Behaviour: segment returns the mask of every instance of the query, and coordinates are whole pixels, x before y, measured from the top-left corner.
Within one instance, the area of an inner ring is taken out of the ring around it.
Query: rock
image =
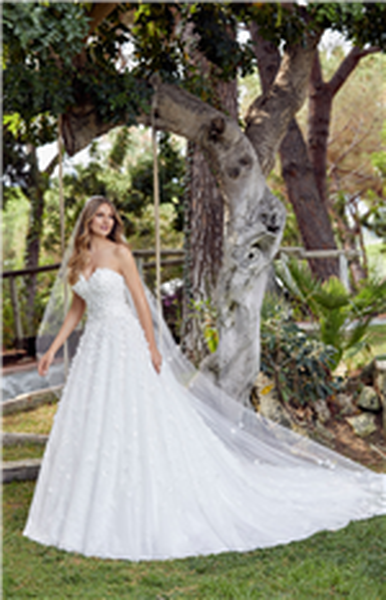
[[[377,372],[382,372],[386,373],[386,359],[377,358],[376,361],[376,366]]]
[[[386,399],[386,371],[380,371],[377,376],[376,382],[377,388],[379,392],[384,399]]]
[[[342,393],[338,393],[335,398],[335,402],[338,406],[340,410],[340,414],[345,415],[352,415],[355,411],[356,410],[352,400],[352,397],[348,394]]]
[[[273,390],[275,386],[274,381],[270,378],[262,371],[260,371],[256,379],[254,384],[256,392],[259,399],[263,395],[265,395],[269,393]]]
[[[316,434],[328,441],[333,441],[335,438],[334,434],[328,429],[319,421],[316,421],[315,426],[315,430]]]
[[[375,419],[375,415],[367,413],[361,413],[363,414],[346,417],[346,421],[350,424],[356,434],[361,437],[366,437],[377,430]]]
[[[291,427],[291,421],[285,410],[280,402],[276,396],[276,392],[273,390],[265,394],[261,394],[259,397],[259,411],[261,415],[277,423],[286,427]]]
[[[362,369],[360,376],[361,381],[366,385],[372,385],[374,382],[375,377],[377,368],[375,359],[371,361],[371,362]]]
[[[315,410],[317,417],[318,421],[323,424],[327,422],[331,417],[331,413],[325,400],[321,399],[319,399],[313,403],[313,406]]]
[[[377,377],[376,383],[377,389],[380,394],[380,401],[383,409],[382,420],[383,429],[386,433],[386,361],[382,361],[385,365],[384,370],[379,370]]]
[[[26,444],[30,444],[45,445],[48,439],[48,435],[35,434],[31,433],[16,433],[4,432],[1,437],[2,437],[2,442],[4,447]]]
[[[47,403],[57,402],[58,399],[56,395],[63,386],[56,386],[54,387],[25,393],[18,396],[16,398],[7,400],[2,403],[2,412],[3,416],[24,411],[32,410],[43,404],[49,404]]]
[[[265,417],[285,427],[290,428],[292,427],[292,421],[289,414],[287,413],[279,399],[273,381],[265,373],[260,372],[255,382],[255,389],[258,399],[258,409],[260,414]]]
[[[41,459],[24,459],[26,460],[4,462],[2,466],[2,483],[8,483],[14,481],[36,480],[40,469]]]
[[[378,396],[373,387],[369,386],[364,386],[361,392],[357,401],[357,406],[367,411],[378,412],[381,408],[381,404]]]

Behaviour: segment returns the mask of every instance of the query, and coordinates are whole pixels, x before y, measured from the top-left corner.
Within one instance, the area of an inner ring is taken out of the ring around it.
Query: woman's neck
[[[90,248],[91,252],[96,252],[102,250],[107,247],[113,242],[107,238],[102,236],[94,235],[91,237],[91,241]]]

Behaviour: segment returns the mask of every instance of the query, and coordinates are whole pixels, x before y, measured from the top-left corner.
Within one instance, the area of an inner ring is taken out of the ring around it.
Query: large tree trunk
[[[254,149],[235,121],[178,88],[162,84],[157,85],[158,126],[175,132],[199,143],[208,155],[219,179],[229,215],[226,225],[223,265],[219,275],[216,296],[219,316],[218,321],[220,341],[218,350],[204,361],[202,369],[222,387],[241,401],[247,403],[251,387],[255,380],[259,366],[259,336],[260,308],[264,293],[268,267],[280,243],[285,217],[283,206],[268,190]]]
[[[182,334],[184,350],[190,359],[197,364],[209,353],[202,331],[201,319],[197,319],[197,310],[191,307],[193,302],[206,303],[212,304],[216,288],[218,275],[221,269],[223,253],[224,205],[222,194],[203,152],[197,144],[189,142],[188,157],[188,209],[185,216],[186,222],[187,248],[184,303],[183,310],[183,329]],[[221,109],[237,120],[238,115],[237,96],[237,85],[236,81],[216,83],[216,91]]]
[[[216,181],[202,152],[197,144],[189,142],[188,155],[189,182],[187,191],[188,199],[188,205],[185,214],[186,225],[185,233],[188,238],[186,246],[187,250],[186,259],[182,338],[184,350],[189,358],[195,363],[199,362],[207,353],[207,348],[196,309],[193,306],[193,302],[204,302],[213,300],[213,295],[222,261],[223,231],[223,199]]]
[[[329,86],[324,84],[322,74],[320,61],[318,52],[316,52],[311,72],[310,81],[308,125],[308,138],[307,143],[309,155],[313,170],[316,184],[319,193],[320,199],[323,203],[327,203],[327,182],[326,178],[327,170],[327,146],[329,134],[333,98]]]
[[[285,134],[289,123],[292,118],[301,107],[306,97],[307,86],[316,46],[316,39],[309,47],[293,46],[284,55],[278,71],[270,85],[263,89],[263,95],[256,99],[249,108],[246,119],[247,126],[246,134],[251,141],[258,155],[264,175],[267,175],[273,167],[276,153]]]
[[[321,200],[316,183],[314,171],[308,155],[307,148],[297,122],[294,118],[290,124],[286,135],[280,147],[280,154],[283,178],[286,184],[289,199],[294,209],[297,221],[304,245],[307,250],[330,249],[336,249],[335,240],[326,206]],[[309,261],[311,269],[318,278],[325,280],[334,275],[339,277],[339,263],[337,259],[314,259]]]

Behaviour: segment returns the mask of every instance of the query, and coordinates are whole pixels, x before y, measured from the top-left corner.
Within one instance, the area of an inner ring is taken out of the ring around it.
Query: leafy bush
[[[289,260],[284,267],[278,268],[278,274],[283,284],[290,294],[293,301],[301,305],[318,325],[317,333],[321,342],[331,346],[335,349],[332,364],[333,369],[337,367],[345,352],[349,352],[353,355],[364,347],[371,319],[375,315],[386,311],[386,281],[382,282],[371,280],[364,281],[360,289],[354,295],[349,292],[338,278],[332,277],[325,282],[321,282],[313,276],[308,266],[303,266],[295,260]]]
[[[261,370],[274,380],[277,391],[282,401],[304,405],[315,400],[328,398],[339,386],[339,380],[333,378],[331,374],[331,368],[334,363],[335,348],[313,338],[302,331],[292,318],[290,310],[277,297],[266,294],[262,309],[261,336]]]

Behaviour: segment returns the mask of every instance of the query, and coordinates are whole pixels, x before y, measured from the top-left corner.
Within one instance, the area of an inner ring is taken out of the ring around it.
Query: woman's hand
[[[50,350],[48,350],[40,359],[38,365],[38,372],[40,376],[45,376],[47,373],[50,366],[53,361],[54,357],[54,353]]]
[[[155,369],[158,374],[161,372],[162,358],[162,357],[156,346],[152,348],[150,348],[151,359]]]

